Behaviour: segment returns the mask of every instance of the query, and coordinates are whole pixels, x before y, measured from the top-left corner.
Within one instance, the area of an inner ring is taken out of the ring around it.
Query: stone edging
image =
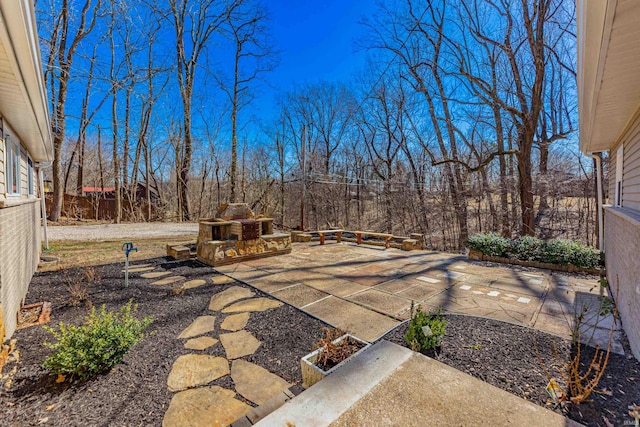
[[[600,275],[600,269],[593,269],[578,267],[571,264],[564,265],[534,261],[525,261],[503,257],[499,257],[486,255],[479,251],[472,249],[469,250],[468,259],[515,265],[560,271],[574,273],[584,273],[596,275]]]

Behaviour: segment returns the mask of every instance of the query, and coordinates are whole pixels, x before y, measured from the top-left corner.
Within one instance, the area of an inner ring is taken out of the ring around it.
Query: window
[[[28,195],[33,196],[34,194],[34,170],[32,158],[28,157]]]
[[[622,207],[622,187],[624,159],[624,155],[623,144],[618,149],[616,153],[615,186],[615,206]]]
[[[5,139],[6,163],[6,193],[9,195],[20,195],[20,148],[18,144],[12,140],[14,139],[7,135]]]

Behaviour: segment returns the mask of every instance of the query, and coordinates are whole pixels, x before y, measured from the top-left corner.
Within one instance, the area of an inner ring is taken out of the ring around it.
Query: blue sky
[[[366,52],[356,52],[354,42],[363,35],[364,29],[359,23],[362,17],[371,13],[374,8],[374,0],[362,0],[342,1],[338,0],[310,1],[271,0],[267,3],[270,9],[272,28],[276,48],[280,50],[280,65],[266,78],[277,88],[286,91],[297,85],[321,80],[334,81],[346,81],[365,64]],[[271,106],[271,95],[267,91],[256,103],[257,108]]]

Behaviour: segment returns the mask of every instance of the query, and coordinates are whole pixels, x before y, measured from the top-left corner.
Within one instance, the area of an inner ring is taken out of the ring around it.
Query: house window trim
[[[9,135],[5,135],[4,139],[5,151],[5,193],[7,197],[21,197],[21,155],[19,141]],[[13,182],[10,182],[11,179],[15,180],[16,192],[13,191]],[[14,162],[17,162],[17,170],[16,172]]]
[[[623,189],[624,167],[624,146],[622,143],[618,148],[616,152],[616,162],[615,179],[614,198],[614,206],[618,207],[622,207],[623,203]]]
[[[28,172],[27,180],[27,184],[28,196],[32,196],[31,197],[35,196],[34,170],[35,171],[33,159],[29,156],[27,156],[27,174]]]

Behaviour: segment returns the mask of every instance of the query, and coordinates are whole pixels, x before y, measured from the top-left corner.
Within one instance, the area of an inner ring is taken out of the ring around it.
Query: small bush
[[[601,257],[600,252],[596,249],[585,245],[579,242],[557,239],[555,239],[545,243],[540,261],[558,264],[572,264],[578,267],[595,269],[599,268],[601,261]]]
[[[495,233],[491,232],[492,233],[480,233],[470,236],[467,241],[467,244],[469,248],[481,251],[485,255],[500,257],[506,257],[510,247],[510,240],[503,237]]]
[[[544,249],[544,241],[532,236],[524,236],[518,239],[514,239],[511,243],[510,254],[511,252],[513,258],[524,261],[535,261],[540,259],[540,256]]]
[[[84,324],[78,326],[59,324],[60,332],[44,325],[45,329],[53,335],[57,342],[53,343],[46,342],[43,344],[55,351],[44,361],[44,367],[55,373],[78,378],[83,380],[109,370],[120,362],[132,346],[146,338],[142,331],[154,320],[149,316],[141,320],[133,317],[137,307],[131,301],[116,312],[107,311],[104,305],[98,311],[93,307]]]
[[[421,351],[433,349],[440,346],[442,337],[446,334],[446,320],[442,317],[440,308],[436,314],[431,314],[423,312],[419,304],[415,310],[412,304],[411,311],[411,319],[408,325],[407,330],[404,336],[406,342],[411,347],[413,351]],[[424,326],[428,326],[431,332],[425,335]]]

